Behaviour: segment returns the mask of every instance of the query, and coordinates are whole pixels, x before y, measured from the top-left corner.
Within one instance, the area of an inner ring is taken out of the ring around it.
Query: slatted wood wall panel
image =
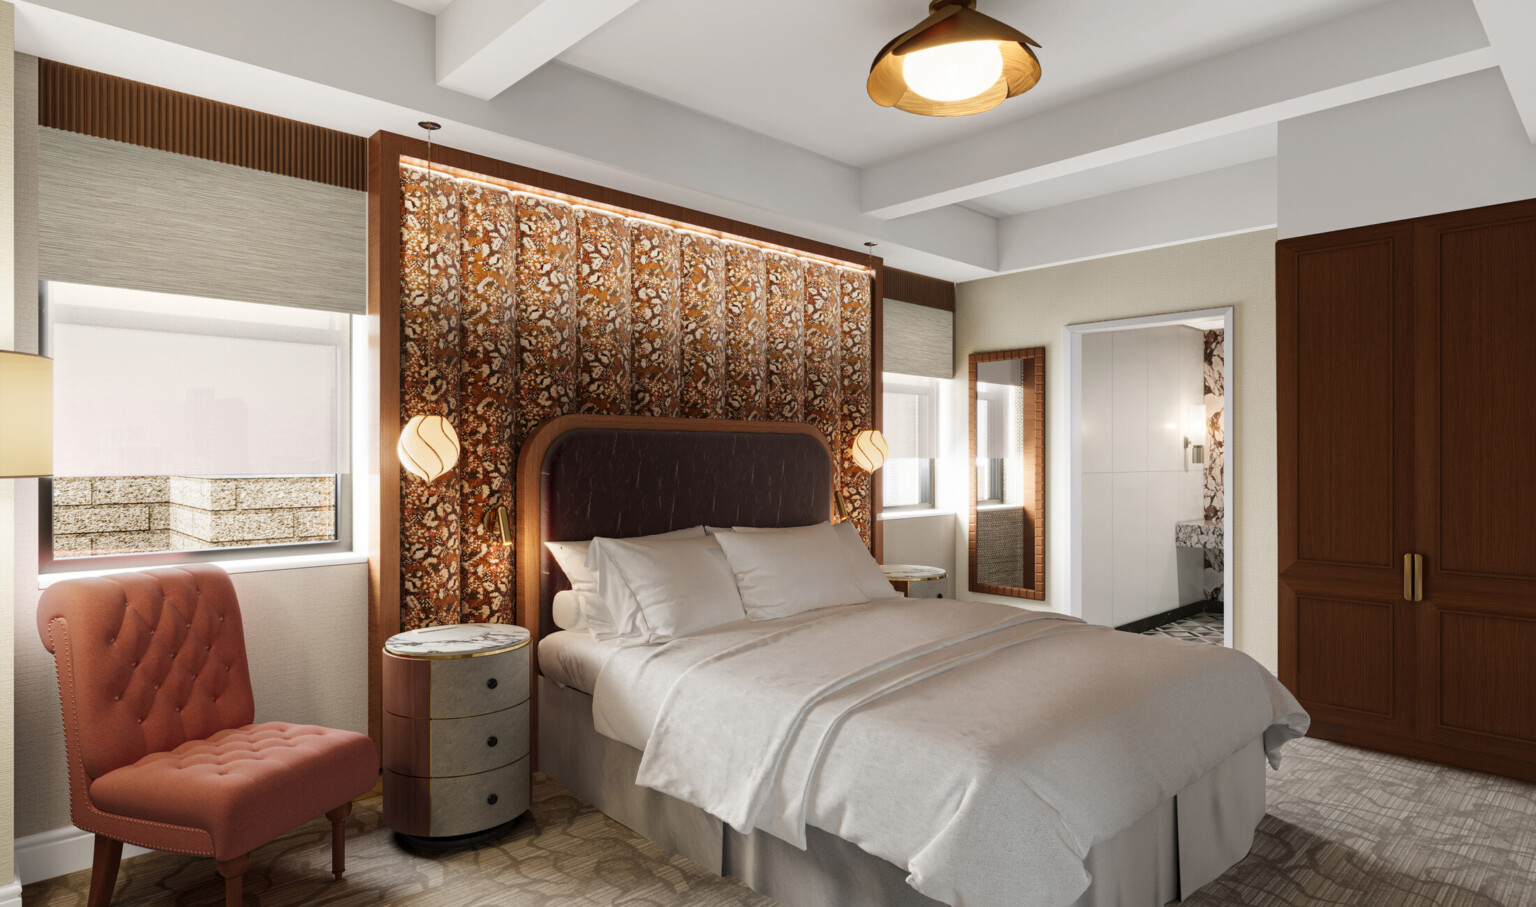
[[[367,191],[368,139],[357,136],[48,60],[39,60],[39,125],[360,191]]]

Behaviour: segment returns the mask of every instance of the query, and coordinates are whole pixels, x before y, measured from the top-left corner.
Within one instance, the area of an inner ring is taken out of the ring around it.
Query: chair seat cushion
[[[240,856],[371,789],[378,777],[378,754],[370,738],[361,734],[322,727],[269,722],[218,731],[207,739],[188,741],[170,751],[151,754],[130,765],[109,772],[90,783],[90,798],[101,811],[135,818],[206,830],[212,838],[216,859],[225,860]]]

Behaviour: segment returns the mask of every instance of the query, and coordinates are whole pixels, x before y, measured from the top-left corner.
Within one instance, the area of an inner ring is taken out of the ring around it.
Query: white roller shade
[[[55,475],[67,476],[258,475],[307,475],[348,473],[349,316],[332,312],[57,283],[45,284],[48,350],[54,358]]]
[[[944,379],[954,379],[953,340],[953,312],[887,299],[883,301],[882,320],[882,340],[883,370],[887,372]]]
[[[882,412],[882,430],[890,449],[887,459],[929,459],[938,457],[937,420],[937,387],[933,380],[886,374],[884,382],[884,396]]]

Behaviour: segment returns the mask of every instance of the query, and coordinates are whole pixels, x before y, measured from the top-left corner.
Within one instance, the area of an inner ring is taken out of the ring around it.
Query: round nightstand
[[[431,847],[471,843],[498,832],[526,811],[531,803],[529,630],[504,624],[464,624],[422,628],[393,636],[384,645],[383,694],[384,820],[409,843]]]
[[[882,565],[881,569],[887,580],[905,596],[910,597],[910,583],[919,582],[943,580],[947,577],[947,571],[941,568],[927,566],[902,564],[904,565]]]

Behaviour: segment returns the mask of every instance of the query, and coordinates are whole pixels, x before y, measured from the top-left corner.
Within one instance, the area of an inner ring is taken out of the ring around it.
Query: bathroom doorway
[[[1070,379],[1070,595],[1072,613],[1092,623],[1230,647],[1233,633],[1233,539],[1231,430],[1233,309],[1223,308],[1067,326],[1064,333]]]

